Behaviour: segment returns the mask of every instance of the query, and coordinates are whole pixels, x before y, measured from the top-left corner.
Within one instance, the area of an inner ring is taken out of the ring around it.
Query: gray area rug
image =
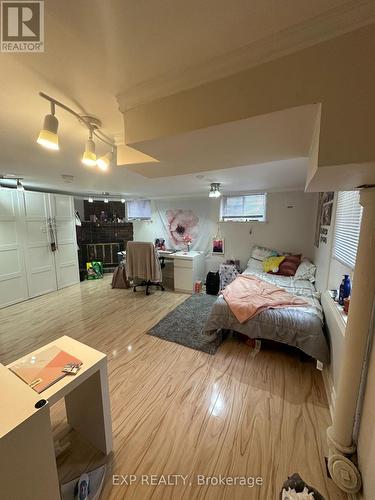
[[[210,342],[210,339],[202,335],[202,330],[211,310],[213,304],[217,297],[205,294],[195,294],[190,297],[172,311],[148,332],[148,334],[161,338],[168,341],[177,343],[190,348],[214,355],[222,342],[222,336],[220,333],[217,338]]]

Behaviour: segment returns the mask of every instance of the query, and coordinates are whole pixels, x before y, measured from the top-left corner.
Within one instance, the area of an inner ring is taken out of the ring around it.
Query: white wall
[[[316,286],[318,291],[322,292],[328,289],[328,278],[329,274],[331,257],[333,237],[334,227],[334,220],[336,205],[336,195],[335,193],[332,218],[330,226],[325,226],[328,232],[326,236],[328,242],[319,242],[319,247],[314,246],[314,262],[317,266],[316,279]],[[318,200],[316,200],[315,215],[315,220],[317,216],[318,204]]]
[[[239,258],[244,268],[250,256],[250,252],[253,245],[257,244],[289,252],[302,253],[309,258],[313,258],[313,243],[316,200],[316,195],[311,193],[297,192],[284,192],[282,193],[270,193],[267,198],[267,223],[218,222],[219,218],[220,200],[206,198],[190,199],[191,209],[199,202],[200,207],[204,206],[207,226],[211,232],[211,238],[215,236],[219,227],[220,233],[225,241],[225,254],[223,258],[210,256],[207,260],[207,269],[216,270],[221,261],[231,258]],[[158,217],[154,212],[152,222],[134,222],[134,239],[140,241],[152,241],[159,236],[164,236],[163,229],[158,222]],[[177,199],[172,199],[171,203],[175,206]],[[153,212],[155,210],[155,202],[153,202]],[[202,248],[195,248],[199,250],[209,250]],[[184,207],[187,200],[183,199]]]

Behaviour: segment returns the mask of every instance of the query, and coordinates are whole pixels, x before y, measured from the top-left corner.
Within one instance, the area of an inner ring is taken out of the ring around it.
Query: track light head
[[[24,187],[21,182],[20,179],[17,179],[16,186],[17,191],[20,191],[21,192],[25,190]]]
[[[93,203],[93,198],[91,197],[89,197],[88,200],[89,203]]]
[[[90,130],[90,135],[88,140],[86,143],[85,151],[82,157],[82,163],[87,166],[95,166],[96,164],[95,144],[93,140],[92,139],[92,134]]]
[[[37,139],[37,143],[48,149],[55,150],[59,150],[59,145],[57,132],[58,126],[58,121],[52,112],[51,114],[46,114],[44,121],[43,127],[39,134]]]
[[[108,170],[110,164],[112,159],[112,154],[113,153],[109,152],[108,153],[98,159],[96,163],[99,168],[104,171]]]

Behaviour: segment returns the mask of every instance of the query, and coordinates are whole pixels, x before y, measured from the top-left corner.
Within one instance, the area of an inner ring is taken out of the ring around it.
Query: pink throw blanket
[[[264,281],[254,276],[246,275],[240,275],[224,289],[223,296],[229,307],[240,323],[243,323],[263,311],[270,308],[278,308],[300,306],[307,305],[306,301],[293,295],[282,289],[274,285]]]

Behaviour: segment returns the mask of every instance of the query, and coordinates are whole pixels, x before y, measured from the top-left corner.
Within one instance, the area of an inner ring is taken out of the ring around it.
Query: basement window
[[[126,202],[127,220],[132,221],[150,221],[152,216],[151,204],[151,200],[131,200]]]
[[[245,222],[257,221],[264,222],[266,221],[266,193],[259,193],[255,194],[247,194],[223,196],[221,200],[220,221]]]

